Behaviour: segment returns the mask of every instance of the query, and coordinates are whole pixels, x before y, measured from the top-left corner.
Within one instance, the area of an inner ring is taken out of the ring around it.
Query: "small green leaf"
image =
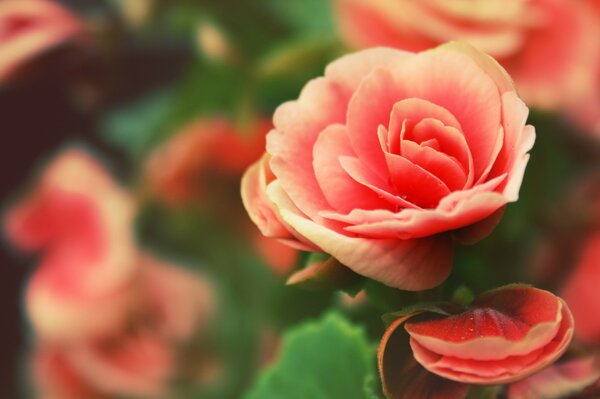
[[[444,302],[428,302],[426,303],[419,303],[412,305],[406,307],[398,311],[386,313],[382,316],[382,319],[386,325],[390,325],[393,321],[401,317],[409,315],[413,313],[419,313],[423,312],[434,313],[448,316],[450,313],[446,309],[448,306],[448,304]]]
[[[163,123],[171,111],[174,95],[173,90],[162,90],[146,96],[142,99],[131,103],[119,109],[109,113],[102,126],[102,130],[105,138],[113,144],[134,156],[140,156],[143,152],[147,150],[153,140],[162,133]]]
[[[289,331],[284,337],[279,359],[271,368],[262,372],[245,399],[329,399],[333,398],[356,399],[377,399],[374,389],[367,390],[367,386],[371,387],[376,376],[375,369],[375,347],[368,342],[364,332],[361,328],[354,326],[338,314],[329,314],[319,321],[306,323]]]
[[[328,35],[333,36],[336,30],[330,2],[321,0],[289,0],[285,1],[277,0],[268,0],[267,4],[276,14],[296,31],[300,34],[321,36]]]
[[[341,289],[348,293],[349,295],[354,296],[362,289],[362,285],[364,278],[342,264],[334,258],[328,255],[319,253],[312,253],[308,258],[304,268],[291,275],[286,284],[317,291]]]

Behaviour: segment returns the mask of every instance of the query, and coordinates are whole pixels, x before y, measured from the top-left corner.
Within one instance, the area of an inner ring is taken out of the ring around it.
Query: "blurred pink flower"
[[[515,81],[520,94],[529,105],[540,107],[558,107],[565,99],[578,98],[589,89],[592,80],[593,68],[597,62],[600,39],[597,23],[592,16],[586,1],[560,0],[518,0],[508,2],[504,0],[424,0],[420,1],[404,0],[333,0],[342,37],[350,44],[357,47],[388,46],[411,51],[421,51],[451,40],[464,40],[478,47],[498,60],[507,70]]]
[[[239,179],[245,168],[260,157],[264,148],[265,136],[271,127],[270,122],[260,120],[245,133],[238,130],[229,120],[222,118],[202,119],[187,125],[161,145],[150,156],[146,165],[146,176],[152,192],[165,202],[175,205],[186,203],[213,195],[225,186],[237,186]]]
[[[50,0],[2,0],[0,4],[0,82],[9,78],[29,62],[61,44],[81,35],[84,30],[83,25],[74,15],[54,1]]]
[[[578,340],[591,344],[600,345],[600,301],[600,292],[598,288],[600,285],[600,233],[597,232],[587,239],[579,260],[572,274],[567,280],[563,290],[563,296],[571,309],[577,326],[575,333]]]
[[[511,384],[508,388],[508,399],[556,399],[568,397],[573,394],[577,394],[597,384],[600,378],[600,359],[596,356],[587,356],[582,358],[568,360],[559,362],[524,380]],[[596,394],[600,393],[596,390]]]
[[[124,395],[164,397],[168,381],[178,370],[178,349],[203,330],[214,309],[212,290],[208,283],[195,274],[160,260],[139,250],[133,236],[133,221],[135,207],[131,199],[93,158],[80,150],[69,150],[62,153],[46,167],[28,197],[15,204],[6,215],[6,231],[10,239],[22,249],[39,252],[41,258],[40,265],[33,273],[26,290],[26,310],[35,330],[38,346],[33,365],[33,371],[41,393],[50,397],[80,399]]]
[[[297,100],[282,104],[274,114],[274,129],[267,135],[267,154],[248,169],[242,180],[242,198],[251,219],[266,236],[278,239],[299,249],[322,251],[331,255],[356,273],[404,290],[423,290],[440,284],[450,272],[453,242],[473,243],[488,235],[498,222],[507,203],[516,201],[535,135],[534,127],[526,125],[528,109],[518,96],[508,75],[492,58],[464,43],[451,43],[423,53],[413,53],[385,48],[365,50],[342,57],[327,66],[325,76],[309,81]]]
[[[205,329],[214,307],[212,289],[206,282],[194,274],[144,254],[141,278],[138,282],[141,294],[137,306],[129,315],[129,319],[118,328],[102,336],[82,341],[63,344],[41,340],[34,355],[32,369],[41,397],[56,395],[56,399],[107,398],[118,396],[136,396],[163,398],[167,393],[169,380],[180,371],[178,362],[179,348]],[[112,306],[109,302],[103,306]],[[96,311],[90,307],[90,313]]]
[[[14,205],[6,215],[5,226],[8,237],[23,250],[38,252],[41,258],[40,264],[28,283],[26,293],[26,306],[28,315],[38,334],[54,339],[71,339],[112,330],[114,326],[120,324],[133,304],[132,285],[138,272],[137,255],[132,228],[135,209],[131,199],[111,178],[93,158],[80,150],[69,150],[59,155],[45,170],[34,188],[27,197]],[[102,306],[108,302],[112,306]]]

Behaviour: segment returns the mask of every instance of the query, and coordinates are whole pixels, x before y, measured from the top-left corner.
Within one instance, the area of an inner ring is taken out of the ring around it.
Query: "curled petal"
[[[270,171],[269,164],[270,155],[264,154],[260,160],[255,163],[247,170],[242,179],[241,184],[241,195],[243,203],[251,219],[265,237],[286,238],[292,237],[280,220],[275,209],[266,196],[266,186],[274,179]]]
[[[408,290],[420,290],[434,287],[446,277],[450,270],[452,245],[449,237],[445,235],[439,235],[417,240],[377,239],[370,239],[346,236],[316,223],[297,212],[292,211],[287,197],[276,181],[269,186],[268,196],[278,207],[282,219],[300,235],[310,242],[318,244],[320,249],[330,254],[358,274],[378,280],[390,286]],[[369,258],[369,262],[364,261]]]
[[[406,323],[405,328],[411,336],[411,344],[416,360],[428,370],[443,377],[460,382],[480,384],[500,384],[519,380],[538,371],[556,361],[566,349],[572,338],[573,332],[573,319],[567,306],[562,300],[548,292],[529,287],[513,285],[490,291],[480,296],[466,312],[448,317],[436,317],[429,320],[411,320]]]

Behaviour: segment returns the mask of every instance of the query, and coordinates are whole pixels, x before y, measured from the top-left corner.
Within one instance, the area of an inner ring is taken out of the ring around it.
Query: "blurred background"
[[[319,259],[262,237],[245,213],[239,195],[239,182],[245,169],[262,156],[271,116],[278,104],[296,98],[307,81],[322,74],[328,62],[354,49],[381,44],[415,51],[438,44],[432,34],[425,40],[404,41],[426,33],[409,31],[355,0],[0,0],[0,123],[5,142],[0,146],[0,197],[4,216],[4,245],[0,246],[0,398],[241,398],[253,387],[260,371],[275,363],[283,332],[333,310],[364,329],[364,342],[376,343],[384,330],[380,315],[405,303],[408,294],[368,281],[361,292],[310,291],[284,285],[291,272]],[[538,136],[518,203],[510,205],[502,222],[491,237],[471,248],[459,248],[455,268],[444,289],[449,295],[462,284],[477,292],[514,281],[531,282],[558,292],[564,279],[576,265],[584,238],[599,226],[600,92],[598,16],[593,1],[576,1],[572,22],[578,28],[543,35],[540,25],[521,24],[532,12],[512,16],[514,25],[524,27],[523,42],[530,36],[536,36],[531,50],[513,49],[515,54],[500,60],[518,80],[527,75],[518,68],[528,63],[518,59],[519,51],[538,51],[537,60],[546,66],[572,54],[559,53],[563,42],[571,49],[583,44],[573,69],[561,69],[561,80],[545,72],[560,94],[555,102],[550,91],[535,92],[536,79],[524,91]],[[551,60],[544,59],[546,45],[556,52]],[[458,33],[439,39],[441,41],[461,39]],[[551,1],[563,7],[568,1]]]

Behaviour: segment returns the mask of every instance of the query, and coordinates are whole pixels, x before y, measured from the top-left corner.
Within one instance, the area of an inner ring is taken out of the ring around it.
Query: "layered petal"
[[[411,337],[410,343],[416,360],[428,370],[443,377],[456,381],[479,384],[501,384],[521,379],[554,362],[566,349],[571,340],[573,332],[573,319],[567,306],[562,300],[548,292],[524,286],[515,285],[503,287],[481,295],[466,312],[447,317],[439,316],[426,320],[412,319],[405,324],[405,328]]]
[[[287,195],[275,181],[269,186],[268,191],[269,198],[276,204],[283,220],[305,239],[319,246],[321,250],[330,254],[358,274],[375,279],[393,287],[402,287],[407,290],[420,290],[430,288],[435,286],[445,279],[450,270],[452,246],[450,238],[444,235],[434,236],[422,239],[413,240],[381,239],[370,239],[346,236],[316,223],[291,209]],[[369,258],[369,262],[364,261]]]

